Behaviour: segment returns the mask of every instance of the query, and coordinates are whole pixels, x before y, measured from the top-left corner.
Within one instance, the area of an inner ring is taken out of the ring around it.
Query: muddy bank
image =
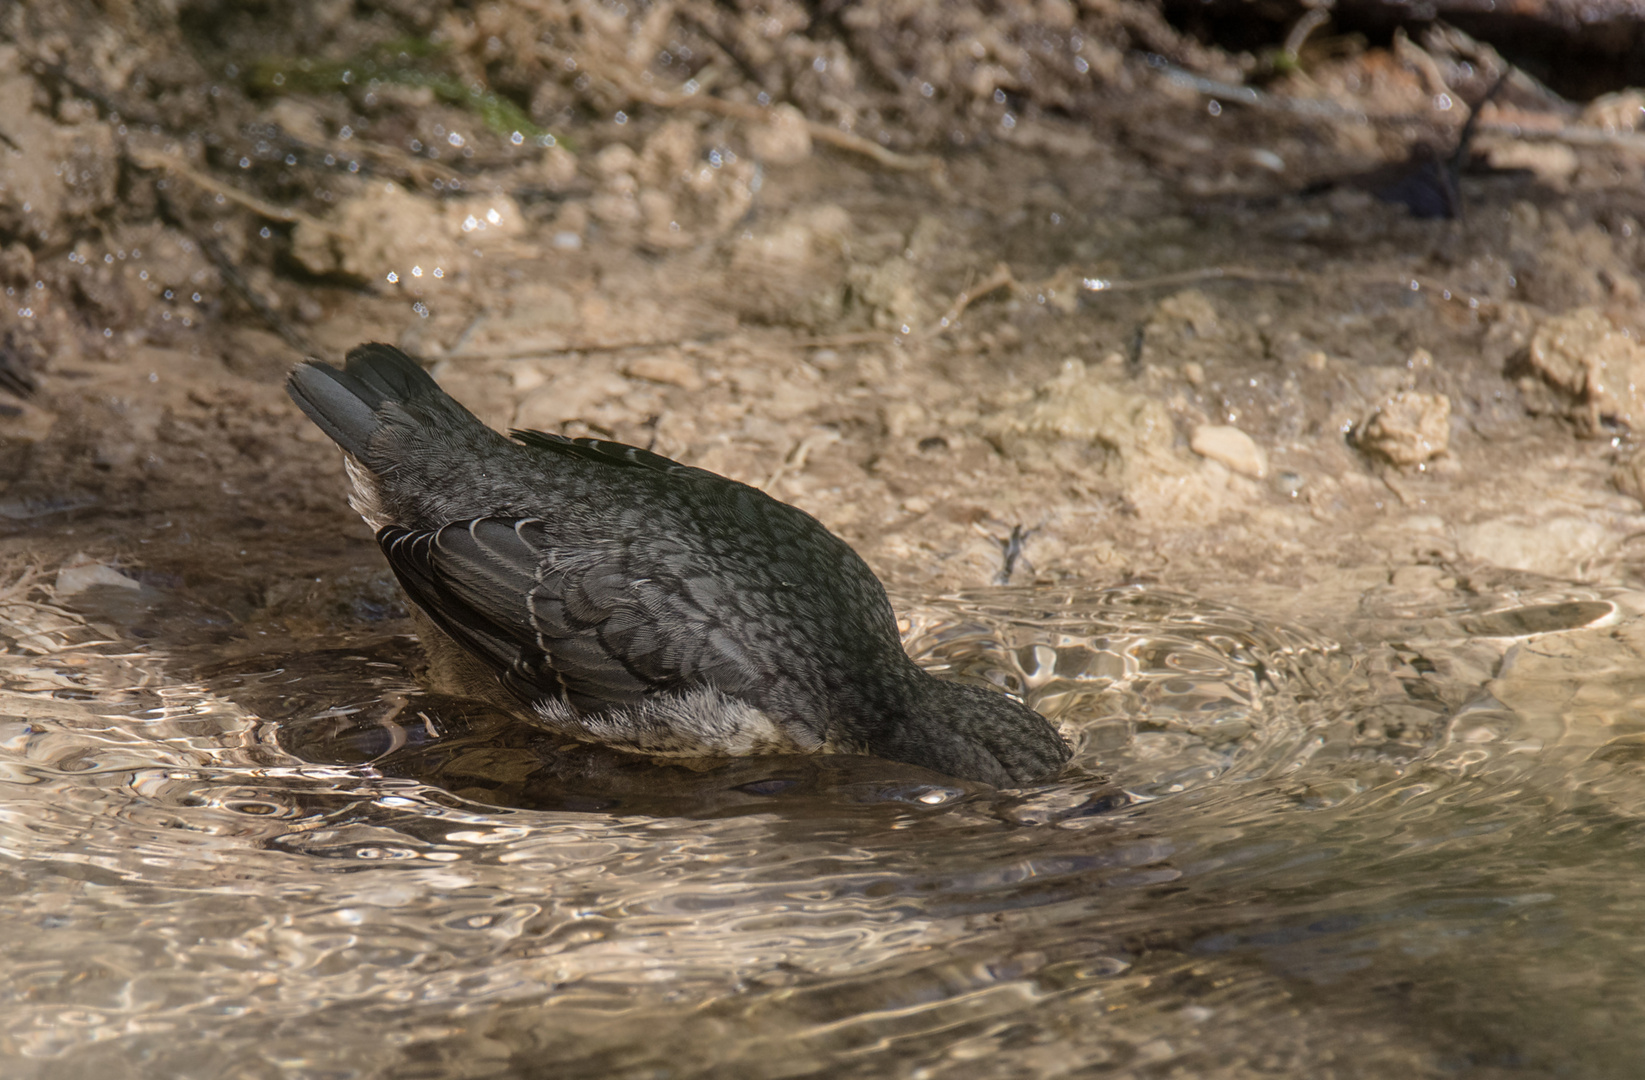
[[[301,351],[334,358],[362,339],[400,343],[492,424],[618,437],[755,484],[818,515],[902,590],[1151,579],[1355,591],[1404,568],[1631,581],[1641,517],[1631,431],[1644,417],[1640,107],[1630,96],[1567,104],[1456,31],[1319,56],[1242,104],[1208,88],[1241,79],[1240,60],[1197,45],[1144,8],[1056,9],[953,25],[916,48],[917,15],[893,54],[860,49],[877,8],[833,24],[789,10],[764,23],[714,23],[693,7],[630,16],[424,9],[267,23],[198,6],[172,25],[121,26],[88,12],[97,33],[70,39],[65,14],[12,13],[5,59],[4,308],[0,336],[17,379],[0,418],[3,545],[16,558],[49,564],[82,550],[141,573],[243,577],[244,618],[290,590],[233,555],[274,529],[299,551],[366,554],[366,529],[346,510],[336,455],[283,398],[279,380]],[[1455,142],[1469,107],[1503,76],[1459,176],[1425,180],[1412,146]],[[1456,185],[1460,218],[1428,219],[1389,175]],[[889,89],[887,72],[944,72]],[[1149,66],[1137,47],[1170,50],[1175,64]]]

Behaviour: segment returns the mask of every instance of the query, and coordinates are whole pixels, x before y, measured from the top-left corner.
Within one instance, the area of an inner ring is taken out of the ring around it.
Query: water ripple
[[[1644,906],[1645,632],[1628,597],[1545,593],[1421,604],[1402,594],[1368,596],[1348,643],[1170,590],[1134,585],[1089,591],[1000,590],[902,604],[910,652],[933,670],[1018,693],[1061,725],[1079,751],[1067,777],[1029,792],[1003,793],[877,759],[809,757],[661,764],[567,741],[483,707],[422,692],[407,639],[369,635],[340,647],[276,646],[239,657],[135,651],[55,623],[52,653],[0,653],[0,1052],[26,1076],[653,1076],[975,1076],[980,1072],[1216,1075],[1231,1052],[1303,1076],[1327,1060],[1355,1063],[1342,1076],[1437,1075],[1458,1051],[1488,1055],[1508,1015],[1531,1067],[1571,1051],[1561,1034],[1585,1008],[1639,999],[1627,949]],[[1505,1013],[1492,1002],[1535,993],[1555,974],[1573,1003]],[[1580,1048],[1593,1076],[1631,1058],[1627,1041],[1593,1037]]]

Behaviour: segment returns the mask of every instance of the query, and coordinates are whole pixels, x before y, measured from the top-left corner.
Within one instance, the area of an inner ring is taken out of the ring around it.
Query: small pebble
[[[1388,399],[1357,427],[1354,440],[1360,448],[1401,466],[1419,465],[1447,451],[1451,405],[1446,395],[1404,391]]]
[[[644,356],[631,361],[623,367],[623,373],[631,377],[678,387],[690,391],[700,391],[706,384],[691,362],[679,357],[669,356]]]
[[[1203,425],[1195,430],[1190,440],[1190,448],[1201,456],[1219,462],[1235,472],[1254,479],[1261,479],[1267,475],[1268,466],[1266,455],[1250,436],[1236,427],[1224,425]]]

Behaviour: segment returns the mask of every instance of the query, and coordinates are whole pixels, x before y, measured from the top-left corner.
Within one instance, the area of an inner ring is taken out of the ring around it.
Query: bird
[[[412,605],[431,668],[467,693],[559,733],[641,755],[703,757],[826,752],[871,755],[998,787],[1023,787],[1055,778],[1071,756],[1068,745],[1049,721],[1003,691],[935,677],[906,655],[886,591],[861,556],[813,517],[750,486],[624,443],[518,429],[506,437],[475,418],[406,353],[385,344],[364,344],[350,350],[341,369],[311,358],[291,370],[286,386],[293,401],[343,452],[352,506],[364,518]]]

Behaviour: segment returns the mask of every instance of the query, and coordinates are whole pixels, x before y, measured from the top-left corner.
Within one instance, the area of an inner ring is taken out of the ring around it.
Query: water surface
[[[12,1077],[921,1076],[1618,1076],[1631,1074],[1645,1041],[1645,968],[1636,956],[1645,901],[1644,625],[1634,595],[1524,581],[1492,591],[1374,591],[1311,630],[1154,585],[1067,592],[1013,590],[900,601],[910,652],[936,670],[1019,693],[1063,726],[1078,754],[1057,784],[1007,793],[871,758],[817,757],[661,764],[567,742],[476,705],[423,693],[414,680],[419,652],[392,611],[367,611],[329,638],[246,620],[223,597],[173,582],[93,585],[53,601],[49,576],[15,580],[0,599],[0,1048]]]

